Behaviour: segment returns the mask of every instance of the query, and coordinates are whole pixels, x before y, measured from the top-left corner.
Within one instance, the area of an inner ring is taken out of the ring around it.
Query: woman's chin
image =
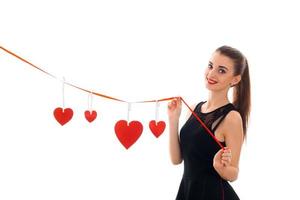
[[[205,84],[206,89],[211,90],[209,91],[214,91],[215,89],[213,86],[208,83]]]
[[[219,88],[209,84],[205,84],[206,89],[213,92],[218,91],[221,89]]]

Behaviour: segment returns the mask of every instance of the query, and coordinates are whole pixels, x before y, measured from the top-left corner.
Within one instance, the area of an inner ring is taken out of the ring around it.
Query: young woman
[[[249,114],[250,112],[250,82],[247,58],[237,49],[227,46],[221,46],[213,54],[204,73],[205,86],[209,91],[209,95],[207,101],[201,102],[191,106],[193,110],[224,147],[224,151],[213,138],[201,125],[194,115],[189,112],[187,120],[180,130],[180,133],[178,137],[178,125],[182,104],[180,96],[168,103],[168,109],[170,140],[170,155],[172,163],[176,165],[184,161],[184,171],[177,195],[176,200],[234,200],[239,198],[231,186],[228,181],[233,181],[237,179],[239,171],[239,161],[241,149],[246,134]],[[228,97],[228,90],[233,87],[233,101],[231,104]]]

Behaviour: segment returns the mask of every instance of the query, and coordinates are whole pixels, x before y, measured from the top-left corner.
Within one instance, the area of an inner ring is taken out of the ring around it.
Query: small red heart
[[[55,109],[53,113],[55,118],[62,126],[71,120],[71,119],[73,115],[73,110],[70,108],[66,108],[64,109],[60,107],[59,107]]]
[[[159,121],[157,124],[155,120],[151,120],[149,123],[149,127],[152,132],[157,138],[164,132],[165,128],[166,125],[164,121]]]
[[[138,121],[131,121],[128,125],[126,120],[119,120],[115,125],[115,132],[117,136],[117,137],[123,146],[127,149],[136,142],[141,135],[143,130],[143,125]]]
[[[91,113],[89,110],[86,110],[84,114],[85,114],[85,117],[87,121],[91,123],[91,122],[95,120],[97,116],[97,112],[93,110]]]

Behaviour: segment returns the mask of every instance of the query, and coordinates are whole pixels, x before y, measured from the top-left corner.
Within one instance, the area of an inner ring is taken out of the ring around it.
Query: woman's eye
[[[209,69],[212,69],[213,67],[210,63],[208,66]]]
[[[219,72],[223,74],[227,72],[223,69],[219,69]]]

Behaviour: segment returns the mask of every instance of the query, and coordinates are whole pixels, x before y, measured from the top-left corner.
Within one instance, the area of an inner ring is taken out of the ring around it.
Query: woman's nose
[[[207,77],[210,78],[215,78],[216,74],[215,70],[213,69],[209,71],[208,70]]]

